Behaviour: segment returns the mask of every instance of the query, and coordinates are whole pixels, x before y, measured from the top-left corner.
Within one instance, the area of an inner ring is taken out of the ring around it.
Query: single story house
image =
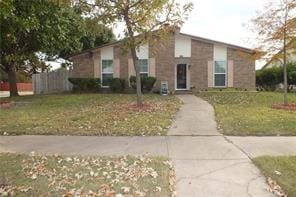
[[[160,89],[161,82],[167,82],[169,91],[172,92],[185,90],[189,90],[193,87],[198,89],[235,87],[240,88],[255,89],[255,61],[254,57],[255,51],[247,48],[182,33],[177,29],[171,35],[165,43],[157,45],[146,44],[140,47],[137,53],[141,75],[149,76],[153,76],[157,78],[155,89]],[[70,59],[73,63],[73,77],[92,77],[101,78],[102,87],[108,88],[108,79],[114,77],[125,78],[128,82],[130,76],[135,75],[132,58],[130,54],[123,55],[121,48],[122,42],[116,41],[72,55]]]

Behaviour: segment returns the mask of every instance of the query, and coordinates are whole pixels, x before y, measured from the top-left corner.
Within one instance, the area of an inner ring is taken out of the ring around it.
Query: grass
[[[171,196],[174,186],[170,180],[174,180],[174,173],[167,159],[159,157],[155,157],[151,158],[146,156],[133,157],[129,156],[125,157],[79,157],[43,156],[34,156],[11,154],[0,154],[0,196],[5,196],[4,192],[6,191],[8,195],[13,193],[13,196],[114,196],[118,194],[129,196]]]
[[[165,135],[177,110],[178,110],[182,103],[176,98],[172,96],[165,97],[154,94],[150,94],[144,95],[144,101],[149,104],[150,108],[140,111],[135,110],[132,104],[136,101],[136,95],[118,94],[66,94],[62,95],[43,95],[25,96],[15,99],[17,106],[9,109],[1,109],[0,117],[1,121],[0,128],[1,134],[5,133],[10,135],[31,134],[74,135]]]
[[[252,135],[256,136],[273,135],[296,135],[296,111],[288,111],[271,108],[272,104],[283,103],[283,94],[276,92],[203,92],[195,94],[198,96],[210,102],[214,106],[217,120],[222,133],[229,135],[239,135],[243,136]],[[296,103],[296,93],[290,93],[288,97],[291,103]]]
[[[254,159],[254,163],[260,168],[262,172],[266,177],[270,177],[271,179],[276,181],[281,187],[287,195],[287,196],[291,197],[296,196],[296,156],[281,156],[275,157],[267,156],[263,156]],[[280,174],[275,172],[277,171],[281,173]]]

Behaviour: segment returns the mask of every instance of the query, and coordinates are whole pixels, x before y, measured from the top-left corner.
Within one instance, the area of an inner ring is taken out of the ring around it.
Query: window
[[[139,59],[138,61],[140,76],[143,77],[148,77],[149,73],[148,64],[148,60],[146,59]]]
[[[109,79],[112,79],[113,77],[113,60],[102,60],[102,75],[101,79],[102,83],[102,86],[108,87],[109,85]]]
[[[215,87],[225,87],[226,85],[226,78],[227,62],[225,61],[215,61],[214,74],[214,83]]]

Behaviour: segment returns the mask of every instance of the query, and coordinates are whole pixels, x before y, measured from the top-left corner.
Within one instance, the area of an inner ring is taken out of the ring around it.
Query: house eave
[[[116,41],[108,43],[95,47],[85,50],[84,50],[80,52],[74,53],[66,57],[66,58],[71,60],[74,57],[86,54],[87,53],[91,53],[99,49],[110,46],[113,46],[121,43],[122,40],[118,40],[120,41]]]
[[[230,48],[242,51],[247,53],[254,54],[256,53],[256,51],[252,49],[231,44],[219,41],[214,40],[201,37],[188,34],[182,33],[178,33],[179,35],[188,37],[194,40],[196,40],[207,43],[214,44],[224,45]],[[104,44],[100,46],[92,48],[76,53],[74,53],[66,57],[68,59],[70,59],[76,56],[82,55],[86,53],[90,53],[98,49],[100,49],[105,47],[112,46],[119,44],[122,42],[122,39],[120,40]]]
[[[219,41],[214,40],[201,37],[188,34],[183,33],[179,33],[179,35],[189,37],[194,40],[198,40],[199,41],[208,43],[213,44],[226,45],[227,47],[243,51],[251,54],[255,54],[256,52],[255,50],[248,48],[240,46],[227,43]]]

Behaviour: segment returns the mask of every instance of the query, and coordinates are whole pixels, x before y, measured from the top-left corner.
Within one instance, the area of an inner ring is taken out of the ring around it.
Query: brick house
[[[153,46],[148,44],[141,46],[137,52],[141,75],[152,76],[158,78],[154,89],[159,89],[162,81],[166,81],[170,92],[174,92],[177,90],[189,90],[193,87],[199,89],[203,89],[215,87],[219,88],[234,87],[250,89],[255,89],[255,66],[254,51],[246,48],[182,33],[177,30],[170,37],[167,42],[158,46]],[[108,79],[114,77],[125,78],[128,82],[130,76],[135,75],[132,58],[130,54],[122,55],[121,50],[122,41],[118,41],[110,43],[72,55],[70,59],[73,63],[73,77],[92,77],[101,78],[102,87],[108,88]]]

